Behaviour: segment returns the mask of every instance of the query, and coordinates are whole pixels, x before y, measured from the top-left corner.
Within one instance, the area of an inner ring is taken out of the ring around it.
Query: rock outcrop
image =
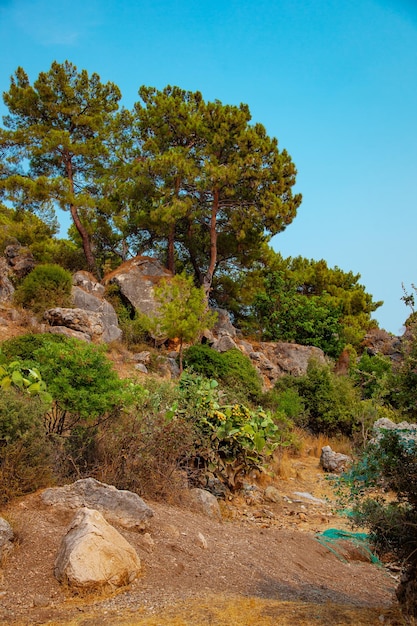
[[[101,341],[107,343],[121,339],[122,332],[118,325],[118,318],[112,305],[104,299],[104,287],[94,279],[93,275],[85,271],[75,272],[73,279],[73,285],[71,294],[73,307],[69,308],[55,307],[44,312],[44,319],[50,327],[51,332],[63,334],[87,341]]]
[[[153,511],[137,494],[124,490],[119,490],[115,487],[100,482],[92,478],[78,480],[74,484],[44,490],[41,495],[41,499],[45,504],[72,509],[87,507],[98,510],[110,521],[128,529],[143,530],[147,528],[150,520],[153,516]]]
[[[138,256],[120,265],[116,270],[104,277],[103,284],[117,285],[123,298],[125,298],[136,311],[148,315],[154,314],[156,309],[156,304],[154,296],[154,287],[163,279],[171,278],[172,274],[167,270],[163,266],[158,260],[150,257]]]
[[[320,464],[324,471],[335,473],[339,474],[343,472],[352,461],[352,458],[347,455],[335,452],[327,445],[322,448],[320,460]]]
[[[87,508],[79,510],[74,518],[66,535],[63,539],[55,563],[55,576],[61,582],[73,588],[94,589],[106,586],[116,587],[123,586],[133,581],[140,572],[141,565],[139,557],[134,549],[115,528],[110,525],[98,511]]]

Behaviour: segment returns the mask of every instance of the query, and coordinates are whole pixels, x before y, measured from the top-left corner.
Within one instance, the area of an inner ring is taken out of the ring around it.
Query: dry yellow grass
[[[216,596],[211,596],[206,598],[180,602],[174,606],[162,610],[154,615],[141,615],[140,609],[132,615],[102,617],[99,622],[104,626],[181,626],[202,626],[208,624],[215,626],[324,626],[335,626],[373,626],[380,624],[395,626],[415,625],[415,621],[408,621],[395,609],[383,610],[379,608],[357,608],[349,606],[332,604],[317,604],[298,602],[284,602],[254,598],[228,598]],[[78,619],[66,622],[66,626],[92,626],[96,624],[93,615],[84,614]]]

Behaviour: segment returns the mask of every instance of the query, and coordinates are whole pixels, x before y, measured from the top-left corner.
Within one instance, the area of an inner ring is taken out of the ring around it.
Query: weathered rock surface
[[[2,559],[11,551],[13,547],[14,533],[10,525],[4,518],[0,517],[0,565]]]
[[[153,511],[137,494],[124,490],[119,490],[114,487],[100,482],[92,478],[78,480],[74,484],[44,490],[41,495],[42,501],[46,504],[72,509],[83,507],[97,509],[110,521],[128,529],[142,530],[147,528],[150,520],[153,516]]]
[[[9,266],[12,270],[14,275],[19,279],[24,277],[34,269],[35,265],[35,260],[29,249],[24,247],[17,243],[18,244],[13,244],[6,247],[4,255]]]
[[[91,291],[87,291],[75,285],[72,290],[72,298],[74,307],[93,313],[100,315],[100,319],[102,330],[100,337],[104,342],[108,343],[112,341],[120,340],[122,336],[122,332],[118,325],[118,318],[113,306],[109,302],[102,298],[95,295]]]
[[[343,454],[334,452],[330,446],[324,446],[321,451],[320,464],[325,471],[335,473],[342,473],[346,468],[352,461],[351,457]]]
[[[375,435],[373,439],[374,442],[378,441],[381,437],[384,431],[395,431],[399,434],[401,438],[409,441],[411,440],[417,442],[417,424],[404,421],[397,423],[392,422],[389,418],[381,418],[374,423],[373,428]]]
[[[87,508],[79,510],[74,518],[67,533],[62,542],[56,559],[54,572],[57,579],[61,582],[77,588],[95,588],[108,585],[116,587],[128,584],[136,578],[141,568],[140,560],[135,550],[104,518],[100,512]]]
[[[403,338],[395,336],[382,329],[375,328],[370,330],[365,337],[362,343],[363,346],[372,357],[377,354],[390,357],[392,361],[396,362],[402,360],[402,354]]]
[[[13,284],[10,279],[11,270],[5,258],[0,258],[0,302],[10,301],[12,297],[15,290]]]
[[[116,284],[121,293],[136,311],[147,315],[154,314],[156,309],[156,304],[154,296],[154,287],[163,279],[171,278],[172,274],[167,270],[163,266],[158,260],[150,257],[138,256],[120,265],[116,270],[104,277],[103,284]]]
[[[192,509],[212,518],[220,520],[222,519],[221,511],[216,497],[211,493],[205,490],[198,488],[189,489],[189,496]]]

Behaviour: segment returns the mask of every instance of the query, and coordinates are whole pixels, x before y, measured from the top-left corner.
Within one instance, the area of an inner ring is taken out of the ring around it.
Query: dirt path
[[[309,493],[318,499],[330,498],[332,492],[319,469],[317,459],[306,458],[298,462],[294,477],[276,484],[281,496],[278,503],[266,503],[259,498],[256,489],[223,505],[224,521],[220,523],[186,509],[159,503],[149,503],[155,512],[149,533],[144,534],[118,529],[137,550],[143,565],[143,575],[128,588],[112,596],[73,596],[59,585],[53,575],[54,560],[62,537],[73,515],[46,508],[37,493],[14,503],[0,512],[12,525],[18,535],[17,545],[4,564],[0,587],[0,624],[74,624],[86,626],[122,624],[170,624],[174,625],[211,624],[371,624],[390,623],[387,612],[392,603],[396,582],[385,568],[364,561],[362,556],[352,551],[347,563],[318,542],[314,533],[330,527],[343,527],[343,520],[332,515],[332,504],[316,501],[294,493]]]

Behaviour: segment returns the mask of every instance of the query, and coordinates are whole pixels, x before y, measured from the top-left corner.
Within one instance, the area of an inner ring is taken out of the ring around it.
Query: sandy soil
[[[182,624],[225,623],[200,612],[193,622],[191,606],[214,606],[233,598],[234,603],[251,598],[276,604],[290,601],[305,607],[346,607],[360,612],[342,622],[326,617],[322,621],[296,621],[292,623],[389,624],[387,610],[394,602],[395,577],[384,566],[370,564],[355,550],[345,551],[348,561],[343,560],[318,542],[315,534],[327,528],[344,528],[347,522],[332,513],[332,490],[318,466],[318,459],[307,457],[296,461],[295,477],[275,483],[281,495],[278,503],[265,502],[261,496],[262,491],[255,489],[222,504],[223,522],[218,522],[182,507],[148,502],[155,512],[148,534],[118,529],[137,550],[143,565],[142,575],[129,588],[98,596],[78,596],[61,587],[53,575],[54,560],[61,540],[74,514],[43,505],[38,494],[23,498],[4,508],[0,514],[11,523],[17,534],[16,546],[3,564],[0,588],[0,624],[74,624],[88,626],[99,624]],[[287,623],[271,617],[270,623],[238,611],[236,624]],[[174,607],[183,616],[180,621],[169,622]],[[296,492],[307,493],[325,502],[315,502],[305,496],[296,496]],[[360,621],[361,609],[371,615],[371,621]]]

